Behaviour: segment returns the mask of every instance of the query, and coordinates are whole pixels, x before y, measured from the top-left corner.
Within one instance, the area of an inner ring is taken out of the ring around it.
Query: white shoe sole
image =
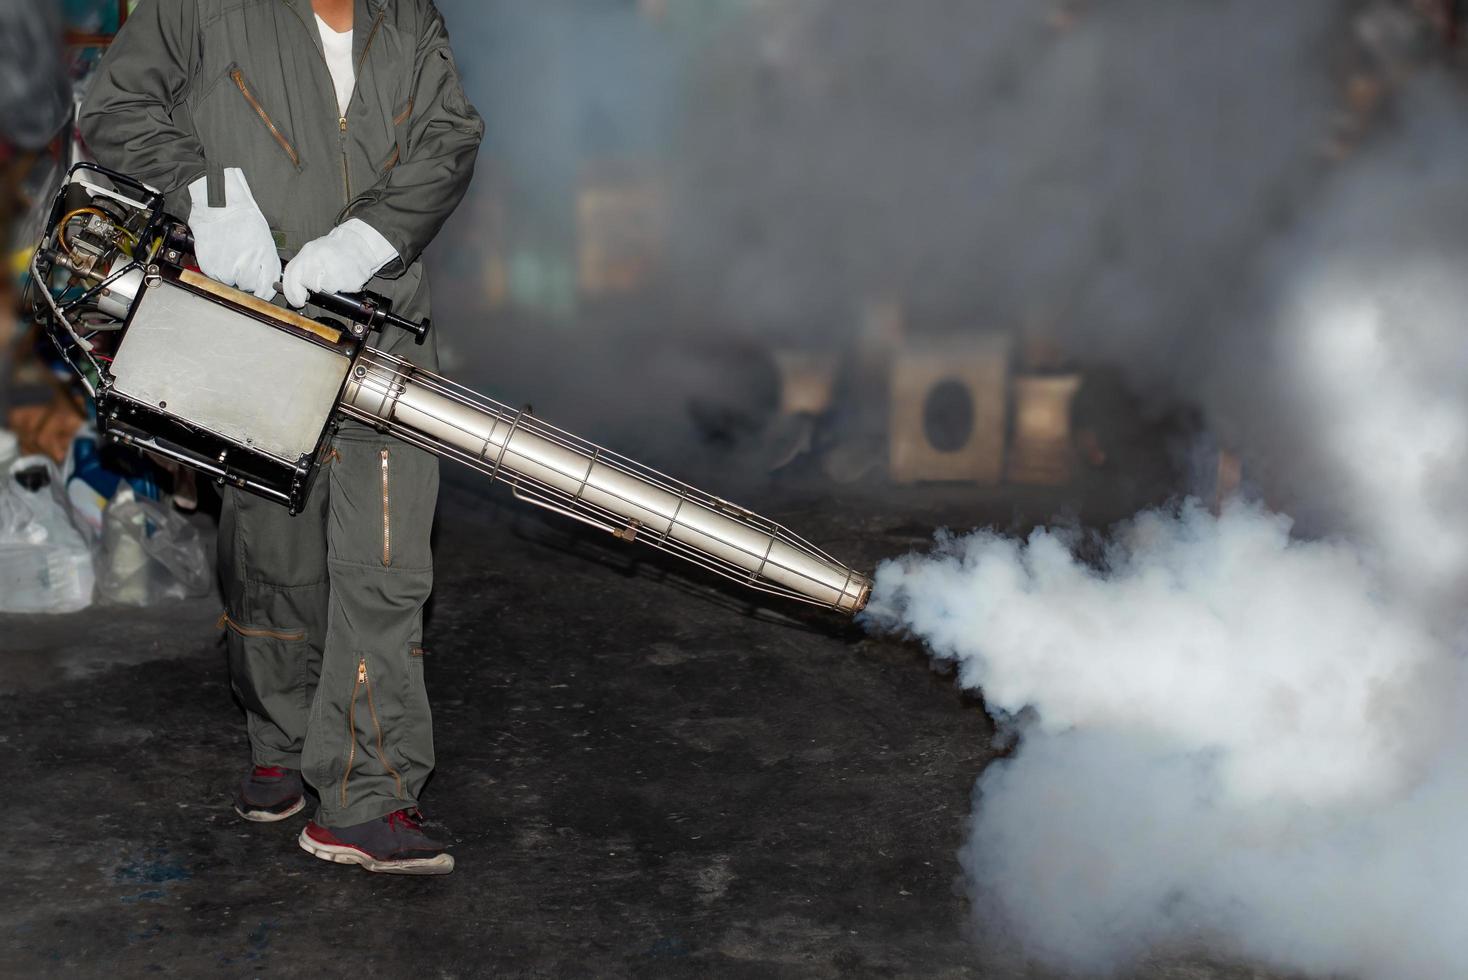
[[[456,864],[451,854],[443,853],[431,858],[413,859],[393,861],[381,861],[355,848],[347,846],[326,844],[311,838],[303,828],[298,840],[299,846],[308,853],[320,859],[336,863],[357,865],[369,871],[383,873],[417,875],[433,875],[450,873]]]
[[[244,810],[237,804],[232,808],[242,818],[250,822],[271,823],[281,821],[300,812],[305,806],[306,801],[303,794],[289,809],[278,813],[258,810]]]

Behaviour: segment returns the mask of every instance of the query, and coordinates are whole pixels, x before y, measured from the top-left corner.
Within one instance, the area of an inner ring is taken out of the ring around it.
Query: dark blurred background
[[[1329,248],[1328,217],[1382,183],[1413,184],[1425,161],[1449,159],[1463,137],[1459,4],[1453,0],[1319,0],[1281,5],[1239,0],[1060,0],[1023,4],[1001,0],[442,0],[459,65],[489,129],[471,193],[430,253],[445,373],[574,430],[676,472],[724,471],[731,481],[787,480],[863,493],[919,484],[1024,501],[1038,487],[1043,510],[1106,498],[1117,513],[1184,491],[1215,496],[1245,481],[1321,528],[1338,515],[1320,493],[1327,464],[1300,450],[1311,442],[1272,345],[1281,293]],[[59,130],[9,138],[5,152],[9,268],[21,278],[39,208],[65,161],[86,151]],[[30,443],[64,454],[69,411],[37,359],[23,320],[7,332],[10,425]],[[65,41],[58,64],[84,99],[88,73],[125,14],[122,3],[70,0],[44,8]],[[1448,253],[1463,247],[1457,218],[1438,214],[1407,232]],[[47,91],[46,63],[6,60],[6,91]]]
[[[1280,305],[1311,266],[1333,259],[1339,214],[1383,188],[1428,184],[1421,168],[1451,158],[1465,128],[1459,54],[1460,5],[1436,0],[1321,0],[1280,6],[1239,0],[1079,0],[1018,4],[996,0],[550,0],[442,4],[471,95],[489,124],[472,196],[435,246],[446,371],[668,468],[736,458],[739,471],[882,492],[904,485],[971,486],[1018,502],[1058,487],[1064,507],[1108,497],[1117,512],[1184,491],[1210,496],[1246,482],[1317,530],[1340,523],[1324,461],[1309,458],[1317,433],[1299,419],[1300,370],[1278,347]],[[1465,241],[1457,213],[1380,218],[1387,261],[1418,245],[1457,255]]]

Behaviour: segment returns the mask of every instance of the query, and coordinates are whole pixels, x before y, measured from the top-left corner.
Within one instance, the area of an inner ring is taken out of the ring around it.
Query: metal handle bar
[[[394,314],[391,301],[385,297],[368,291],[353,293],[331,293],[308,291],[308,302],[329,312],[376,330],[392,327],[403,330],[413,335],[416,344],[422,345],[431,328],[431,317],[416,321]],[[186,226],[176,223],[168,230],[167,243],[169,248],[192,255],[194,251],[194,238]],[[279,290],[280,284],[274,285]]]

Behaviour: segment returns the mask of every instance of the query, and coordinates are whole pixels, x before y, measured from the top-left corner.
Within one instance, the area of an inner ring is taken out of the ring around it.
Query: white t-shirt
[[[352,55],[353,30],[349,29],[341,33],[336,32],[317,14],[316,21],[323,45],[323,50],[333,83],[340,114],[345,117],[355,83],[355,77]]]

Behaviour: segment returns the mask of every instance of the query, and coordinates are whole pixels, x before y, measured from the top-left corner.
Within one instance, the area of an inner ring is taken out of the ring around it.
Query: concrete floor
[[[181,602],[143,610],[95,609],[66,618],[0,617],[0,743],[8,760],[10,845],[0,880],[0,972],[7,976],[772,976],[1050,977],[1040,968],[975,946],[957,861],[973,780],[995,755],[989,718],[910,645],[869,637],[836,617],[748,605],[750,597],[675,573],[678,566],[514,503],[503,493],[450,480],[443,493],[427,675],[434,704],[439,764],[424,806],[450,827],[459,869],[448,878],[391,878],[314,860],[294,844],[304,815],[278,825],[246,825],[229,810],[230,791],[249,760],[242,724],[226,686],[214,601]],[[968,499],[851,500],[833,514],[828,490],[747,495],[743,499],[861,567],[921,544],[936,523],[978,524],[1005,510]],[[1217,979],[1265,976],[1249,968],[1174,956],[1149,965],[1137,977]]]

